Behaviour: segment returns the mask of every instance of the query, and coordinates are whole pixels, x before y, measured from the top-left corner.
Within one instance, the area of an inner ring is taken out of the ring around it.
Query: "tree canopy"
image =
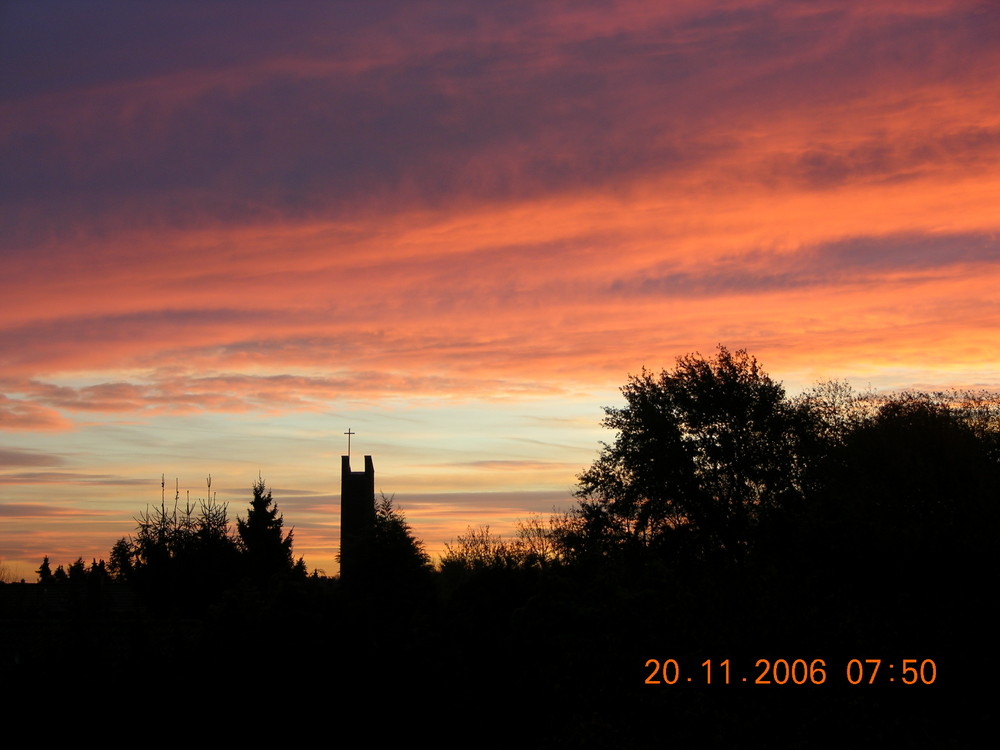
[[[721,345],[713,359],[696,354],[679,357],[675,369],[657,374],[644,370],[621,389],[627,405],[607,408],[603,425],[617,432],[614,443],[604,445],[598,460],[579,477],[583,534],[593,543],[664,545],[695,535],[700,545],[741,557],[753,526],[785,497],[799,493],[801,466],[797,449],[800,418],[779,383],[774,382],[745,350],[731,352]]]

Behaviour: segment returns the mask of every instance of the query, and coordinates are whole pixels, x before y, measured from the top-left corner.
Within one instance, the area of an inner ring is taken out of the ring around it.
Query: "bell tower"
[[[350,454],[342,456],[340,573],[342,582],[363,577],[364,571],[368,568],[374,539],[375,509],[374,504],[375,494],[374,469],[372,457],[368,455],[364,456],[365,466],[364,471],[357,472],[351,471]]]

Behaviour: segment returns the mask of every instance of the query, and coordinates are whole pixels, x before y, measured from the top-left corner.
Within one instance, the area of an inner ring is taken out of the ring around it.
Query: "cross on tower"
[[[350,428],[349,428],[347,432],[343,433],[348,436],[348,458],[350,455],[350,450],[351,436],[357,433],[352,432]]]

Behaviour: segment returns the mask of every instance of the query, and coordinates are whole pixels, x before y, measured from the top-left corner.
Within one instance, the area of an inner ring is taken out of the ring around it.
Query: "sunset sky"
[[[679,354],[745,348],[793,394],[825,378],[847,379],[858,388],[1000,387],[1000,3],[934,1],[420,2],[14,2],[0,2],[0,558],[30,581],[44,554],[57,564],[103,556],[161,490],[205,498],[205,476],[233,514],[244,513],[258,472],[268,482],[310,570],[338,571],[340,463],[350,427],[356,466],[373,454],[378,488],[392,495],[433,553],[471,524],[507,531],[516,519],[571,506],[575,479],[612,435],[601,428],[602,406],[621,403],[618,387],[642,368],[670,368]]]

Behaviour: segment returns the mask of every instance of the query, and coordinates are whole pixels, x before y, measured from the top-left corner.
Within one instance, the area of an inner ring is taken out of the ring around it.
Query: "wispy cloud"
[[[144,486],[148,484],[148,480],[139,480],[103,474],[94,474],[83,472],[59,471],[36,471],[34,472],[14,472],[0,474],[0,484],[15,485],[41,484],[76,485],[83,484],[105,486],[115,485],[134,486]]]
[[[0,393],[0,429],[7,430],[31,430],[54,431],[70,429],[72,425],[71,421],[63,417],[55,410],[38,405],[29,401],[13,398]]]
[[[7,518],[29,519],[53,517],[78,518],[82,516],[99,517],[109,516],[108,512],[104,510],[91,510],[75,507],[36,503],[5,503],[0,505],[0,516]]]
[[[0,468],[32,466],[58,466],[64,464],[64,459],[60,456],[34,450],[29,450],[0,446]]]

